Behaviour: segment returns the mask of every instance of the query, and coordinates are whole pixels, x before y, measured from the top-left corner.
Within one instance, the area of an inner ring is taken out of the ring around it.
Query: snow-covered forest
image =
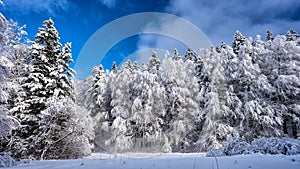
[[[160,60],[155,51],[150,54],[148,63],[140,63],[127,61],[118,68],[115,62],[110,70],[104,70],[102,65],[94,67],[91,76],[83,80],[77,80],[73,78],[76,72],[68,65],[73,62],[71,52],[71,43],[61,44],[59,40],[59,35],[51,19],[45,21],[37,33],[33,41],[29,40],[23,26],[18,25],[15,21],[7,21],[4,16],[0,14],[0,152],[11,152],[12,157],[19,158],[44,159],[56,159],[77,158],[89,155],[92,152],[104,152],[108,153],[127,152],[204,152],[224,146],[232,139],[237,139],[246,144],[250,144],[254,139],[275,137],[280,138],[287,137],[296,139],[300,137],[300,39],[297,32],[290,30],[284,35],[273,36],[271,31],[267,31],[265,37],[258,35],[253,39],[244,37],[240,31],[235,32],[232,44],[223,43],[219,46],[213,47],[195,52],[189,49],[182,55],[175,49],[173,53],[166,52],[164,59]]]

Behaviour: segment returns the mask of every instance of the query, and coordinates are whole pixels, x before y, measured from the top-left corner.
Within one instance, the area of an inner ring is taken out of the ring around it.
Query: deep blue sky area
[[[225,1],[219,0],[146,0],[48,0],[3,0],[4,5],[1,5],[0,10],[7,19],[12,19],[16,21],[21,25],[26,24],[26,30],[31,40],[33,40],[38,30],[42,25],[42,21],[51,17],[53,19],[61,37],[61,43],[72,42],[72,52],[74,60],[76,60],[85,42],[99,29],[106,24],[121,17],[131,14],[143,12],[160,12],[172,14],[184,18],[202,30],[211,41],[213,45],[219,44],[223,41],[231,45],[234,32],[239,29],[246,37],[251,36],[255,38],[256,34],[261,34],[264,40],[266,29],[270,29],[275,35],[280,34],[285,34],[291,27],[300,33],[300,0],[290,0],[286,1],[278,0],[229,0]],[[152,35],[154,36],[135,36],[128,38],[117,44],[109,51],[102,61],[105,68],[109,69],[114,59],[120,64],[124,58],[142,48],[164,48],[171,50],[177,46],[172,46],[173,42],[168,43],[163,37]],[[172,31],[178,29],[167,23],[166,21],[165,26]],[[182,55],[186,51],[179,51]],[[94,63],[95,67],[100,61]]]

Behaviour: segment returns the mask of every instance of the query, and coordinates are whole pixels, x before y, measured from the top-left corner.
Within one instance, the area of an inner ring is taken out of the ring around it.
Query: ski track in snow
[[[132,153],[124,154],[118,154],[114,155],[110,154],[95,154],[83,159],[61,160],[32,161],[27,164],[20,164],[10,168],[15,169],[120,169],[118,168],[127,169],[203,169],[218,169],[215,157],[205,157],[205,154],[199,154],[195,153],[187,154],[174,153],[166,154]],[[293,156],[277,155],[271,155],[255,154],[253,155],[244,155],[221,157],[217,157],[219,169],[300,169],[300,155]]]

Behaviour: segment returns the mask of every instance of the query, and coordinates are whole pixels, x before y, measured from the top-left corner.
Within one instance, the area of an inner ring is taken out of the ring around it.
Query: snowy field
[[[147,154],[136,153],[132,154],[113,155],[109,154],[94,154],[84,159],[68,160],[55,160],[35,161],[31,161],[27,164],[17,164],[19,165],[11,168],[18,169],[18,168],[23,169],[219,169],[288,169],[300,169],[300,155],[295,156],[273,155],[265,155],[261,154],[249,155],[243,155],[227,157],[218,157],[217,159],[213,157],[205,157],[205,154],[179,154],[175,153],[167,154]]]

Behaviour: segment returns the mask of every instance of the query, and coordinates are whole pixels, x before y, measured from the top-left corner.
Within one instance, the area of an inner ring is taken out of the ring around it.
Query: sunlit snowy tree
[[[210,48],[212,50],[204,52],[206,53],[205,61],[204,62],[210,78],[209,91],[205,94],[205,98],[206,102],[204,109],[201,113],[201,120],[203,121],[202,128],[198,142],[200,151],[206,151],[210,149],[222,146],[231,137],[238,137],[238,131],[230,125],[230,120],[235,116],[235,112],[231,110],[229,106],[226,101],[232,101],[228,94],[229,90],[227,90],[228,86],[226,84],[226,77],[224,74],[224,69],[221,61],[220,54],[216,52],[214,48]]]
[[[246,39],[240,31],[236,31],[234,35],[234,40],[232,44],[232,46],[234,53],[238,54],[240,47],[240,46],[244,45]]]
[[[36,36],[35,40],[32,44],[31,49],[31,57],[28,66],[28,72],[22,79],[22,90],[25,92],[20,97],[11,111],[14,116],[19,120],[20,126],[14,130],[13,135],[9,143],[10,149],[16,157],[29,157],[38,159],[43,158],[43,152],[47,146],[46,142],[47,142],[46,138],[40,137],[40,134],[47,130],[47,122],[45,122],[45,117],[41,112],[47,109],[47,103],[49,99],[53,97],[68,99],[71,105],[72,103],[73,93],[73,81],[70,79],[73,73],[72,69],[68,65],[72,60],[70,52],[70,44],[66,44],[66,46],[61,49],[61,45],[59,41],[59,37],[53,21],[50,19],[43,22],[44,27],[39,29],[39,32]],[[52,122],[56,127],[63,125],[58,122]],[[59,116],[52,118],[60,118]],[[49,135],[50,138],[53,135]]]
[[[185,151],[186,147],[188,147],[190,141],[187,137],[189,132],[195,127],[196,118],[199,114],[199,87],[197,82],[197,78],[193,74],[194,69],[189,69],[183,61],[179,55],[177,50],[175,49],[173,60],[169,57],[163,60],[161,67],[162,71],[161,76],[163,86],[165,86],[166,94],[166,115],[164,119],[165,123],[167,124],[164,130],[165,130],[168,137],[170,143],[175,151]]]

